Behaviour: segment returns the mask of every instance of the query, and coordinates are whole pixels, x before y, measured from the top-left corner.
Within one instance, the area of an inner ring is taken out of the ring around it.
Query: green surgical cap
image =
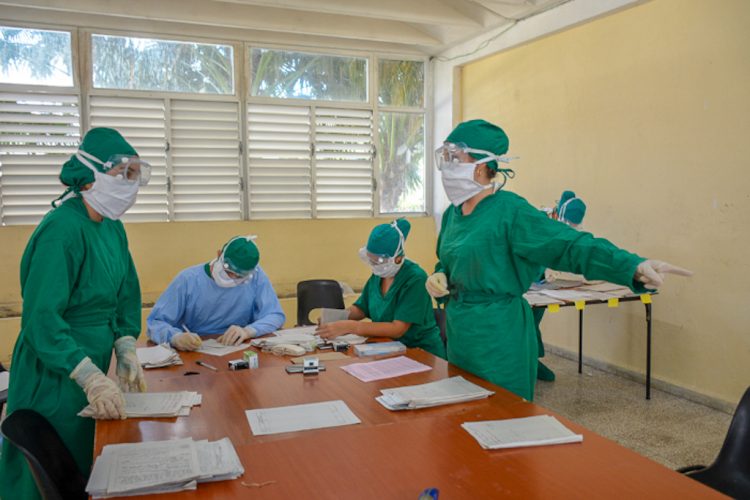
[[[582,223],[586,212],[586,204],[579,198],[572,198],[563,205],[561,204],[558,214],[559,219],[563,221],[578,225]]]
[[[499,156],[507,153],[509,146],[509,139],[505,132],[499,127],[484,120],[478,119],[460,123],[448,136],[445,141],[452,144],[463,143],[469,148],[487,151]],[[497,162],[493,161],[487,163],[488,167],[497,173],[498,167]],[[481,159],[481,156],[470,154],[476,159]]]
[[[375,255],[394,257],[404,254],[403,244],[399,252],[399,233],[392,223],[378,225],[372,230],[368,239],[366,247],[367,251]],[[410,223],[405,219],[399,219],[395,221],[402,234],[405,241],[410,231]]]
[[[112,156],[117,154],[132,155],[137,155],[136,151],[124,138],[118,131],[110,128],[93,128],[88,131],[80,144],[79,149],[89,153],[105,163]],[[59,177],[61,182],[68,186],[79,188],[94,181],[94,173],[73,154],[63,166]],[[95,162],[91,162],[93,166],[101,171],[102,166]]]
[[[252,240],[243,236],[232,238],[225,246],[223,252],[223,259],[229,271],[242,276],[249,274],[257,265],[259,261],[259,250]]]
[[[575,198],[576,196],[574,192],[569,190],[565,190],[562,194],[558,203],[558,210],[559,210],[562,204],[566,202],[570,199]]]

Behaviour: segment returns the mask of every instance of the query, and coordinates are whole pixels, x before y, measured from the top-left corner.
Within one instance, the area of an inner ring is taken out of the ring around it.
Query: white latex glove
[[[255,336],[257,332],[253,327],[242,327],[235,325],[231,325],[223,335],[217,338],[218,342],[225,345],[238,345],[246,340]]]
[[[448,288],[448,282],[446,274],[441,272],[437,272],[428,277],[426,281],[426,288],[428,292],[432,297],[437,298],[445,296],[449,294]]]
[[[199,348],[203,344],[200,336],[191,332],[181,332],[174,335],[171,339],[171,345],[176,348],[183,351],[193,351]]]
[[[136,339],[131,336],[123,336],[114,342],[114,347],[117,361],[116,372],[118,379],[120,389],[124,392],[146,392],[146,383],[144,377],[142,368],[138,360],[135,347]]]
[[[634,279],[643,283],[645,288],[652,289],[657,289],[663,284],[664,274],[674,274],[688,277],[693,275],[692,271],[672,265],[663,261],[655,260],[647,260],[639,264],[635,274]]]
[[[126,419],[125,408],[125,402],[122,393],[113,380],[106,377],[100,369],[94,365],[90,358],[85,357],[76,367],[69,376],[82,388],[90,405],[94,411],[93,419]]]

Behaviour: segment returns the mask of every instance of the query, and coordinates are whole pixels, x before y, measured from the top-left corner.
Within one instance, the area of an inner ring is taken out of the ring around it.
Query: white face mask
[[[223,257],[221,256],[212,261],[210,265],[212,278],[218,286],[225,288],[229,288],[238,286],[250,280],[254,276],[254,271],[250,272],[247,276],[240,278],[231,278],[227,273],[224,267]]]
[[[494,188],[494,184],[483,185],[474,180],[474,172],[477,164],[472,163],[458,163],[444,162],[440,167],[442,182],[447,195],[453,205],[458,206],[484,190]]]
[[[133,206],[136,200],[139,186],[137,182],[131,182],[122,178],[104,174],[98,171],[80,151],[76,153],[76,158],[94,172],[95,180],[89,189],[81,192],[82,196],[93,209],[102,216],[112,220],[119,220],[127,210]]]
[[[125,212],[134,205],[138,192],[138,184],[104,174],[94,170],[95,180],[89,189],[85,191],[81,191],[81,195],[91,207],[98,213],[104,217],[114,220],[120,219]]]
[[[367,251],[364,247],[359,250],[360,259],[371,268],[372,273],[377,276],[383,278],[390,278],[396,275],[402,266],[403,264],[403,258],[400,263],[395,263],[395,257],[391,257],[380,263],[373,263]]]

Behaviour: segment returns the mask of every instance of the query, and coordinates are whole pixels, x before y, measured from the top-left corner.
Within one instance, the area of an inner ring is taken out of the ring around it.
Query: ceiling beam
[[[469,16],[463,14],[452,6],[437,0],[306,0],[215,0],[220,2],[259,6],[282,8],[332,14],[392,20],[411,23],[468,26],[478,26],[477,22]]]
[[[227,3],[196,2],[187,7],[183,0],[130,0],[126,2],[118,0],[38,0],[8,1],[2,0],[0,5],[44,9],[51,11],[112,16],[121,19],[122,28],[126,30],[143,20],[172,22],[289,33],[427,46],[440,46],[443,42],[406,23],[393,21],[373,20],[350,16],[321,14],[283,9],[247,6]]]

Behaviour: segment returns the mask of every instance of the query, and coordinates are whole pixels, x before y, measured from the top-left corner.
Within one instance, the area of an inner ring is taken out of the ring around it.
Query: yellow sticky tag
[[[585,301],[583,300],[577,300],[579,301],[575,301],[575,308],[578,310],[583,310],[585,307]]]
[[[608,301],[608,307],[611,308],[615,308],[619,306],[619,298],[609,298]]]
[[[652,295],[650,294],[642,294],[641,296],[640,294],[640,299],[643,304],[651,304],[652,302]]]
[[[550,313],[554,313],[559,312],[560,309],[560,305],[558,304],[549,304],[547,307],[547,309]]]

